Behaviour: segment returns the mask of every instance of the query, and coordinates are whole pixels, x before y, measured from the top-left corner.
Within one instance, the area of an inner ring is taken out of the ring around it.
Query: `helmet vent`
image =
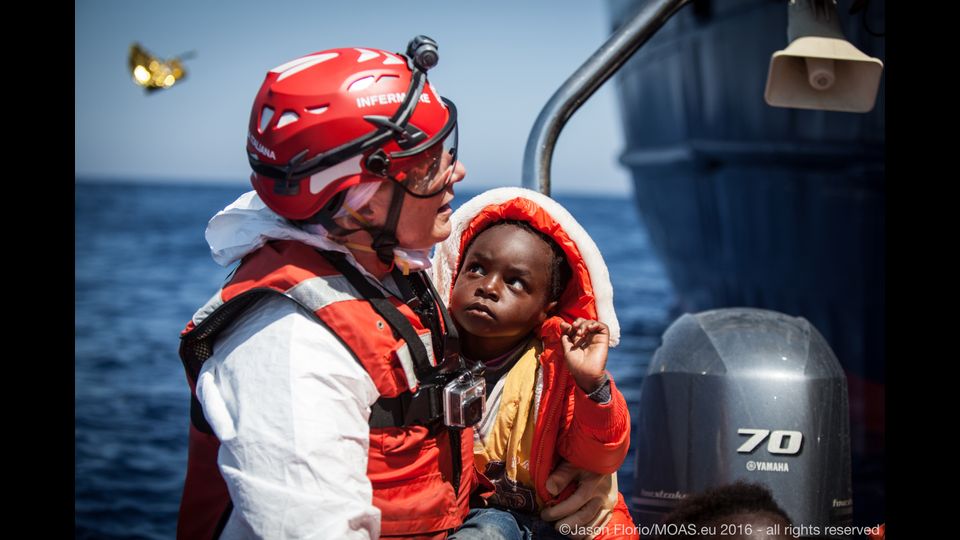
[[[262,134],[272,119],[274,114],[274,110],[268,106],[264,106],[261,112],[260,118],[259,131]]]
[[[314,114],[321,114],[327,111],[328,107],[327,105],[311,108],[306,108],[307,112]]]
[[[295,112],[291,111],[287,111],[283,113],[278,121],[276,128],[278,129],[283,127],[298,120],[299,116]]]
[[[368,76],[357,80],[351,83],[348,89],[351,92],[355,92],[364,90],[373,84],[375,80],[375,76]]]

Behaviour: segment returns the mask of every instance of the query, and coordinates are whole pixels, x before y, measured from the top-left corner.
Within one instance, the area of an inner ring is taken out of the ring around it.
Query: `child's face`
[[[452,292],[450,310],[459,327],[470,334],[482,338],[521,338],[542,323],[557,302],[548,302],[553,253],[545,241],[529,232],[512,225],[501,225],[485,230],[474,240],[466,255]]]

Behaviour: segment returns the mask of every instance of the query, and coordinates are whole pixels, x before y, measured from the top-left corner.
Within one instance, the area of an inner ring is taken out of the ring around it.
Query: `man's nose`
[[[457,160],[455,164],[453,174],[452,172],[453,178],[451,183],[455,183],[461,181],[466,175],[466,170],[465,166],[462,161]]]

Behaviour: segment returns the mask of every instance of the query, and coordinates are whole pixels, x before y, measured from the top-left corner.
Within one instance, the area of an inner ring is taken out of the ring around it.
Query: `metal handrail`
[[[571,116],[605,82],[648,40],[681,8],[691,0],[651,0],[638,8],[635,14],[609,37],[607,41],[583,64],[568,79],[553,95],[541,111],[532,128],[526,144],[522,173],[522,186],[531,189],[536,189],[546,195],[550,195],[550,169],[553,152],[561,131]]]

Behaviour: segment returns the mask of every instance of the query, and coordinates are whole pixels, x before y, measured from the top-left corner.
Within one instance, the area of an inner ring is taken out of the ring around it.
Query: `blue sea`
[[[76,183],[75,427],[76,449],[75,505],[77,538],[130,538],[169,539],[175,535],[178,508],[186,467],[190,393],[177,352],[179,333],[192,315],[222,284],[228,271],[213,262],[203,236],[208,219],[246,190],[241,186],[169,185],[86,181]],[[673,292],[630,197],[608,198],[559,195],[555,197],[584,225],[603,253],[613,281],[615,304],[622,330],[622,344],[612,350],[607,364],[635,415],[643,374],[664,330],[672,320]],[[620,471],[620,488],[628,498],[632,487],[634,459],[632,450]],[[459,191],[453,206],[459,205],[476,193]]]

